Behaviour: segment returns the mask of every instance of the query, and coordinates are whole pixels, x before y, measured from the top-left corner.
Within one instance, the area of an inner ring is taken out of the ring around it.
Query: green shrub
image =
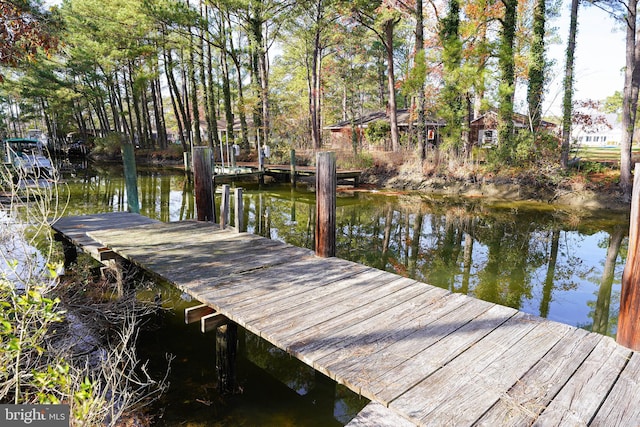
[[[579,161],[574,164],[574,167],[584,174],[601,173],[607,172],[609,169],[607,166],[600,162],[594,161]]]
[[[123,135],[116,133],[108,133],[105,137],[95,138],[95,145],[92,151],[95,155],[104,156],[112,159],[120,156],[123,139]]]
[[[523,130],[515,134],[512,145],[499,143],[496,147],[487,150],[486,153],[487,162],[494,168],[499,169],[504,165],[508,165],[526,168],[534,165],[539,166],[544,163],[555,162],[560,158],[560,148],[558,139],[554,134],[544,132],[533,133]]]
[[[391,128],[389,122],[384,120],[377,120],[370,123],[364,132],[367,139],[370,143],[379,145],[384,144],[386,140],[390,139]]]

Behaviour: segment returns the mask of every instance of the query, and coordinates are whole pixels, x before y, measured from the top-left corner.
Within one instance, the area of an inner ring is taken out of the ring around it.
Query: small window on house
[[[480,133],[480,141],[481,145],[492,145],[496,143],[497,143],[497,131],[495,130],[481,130]]]

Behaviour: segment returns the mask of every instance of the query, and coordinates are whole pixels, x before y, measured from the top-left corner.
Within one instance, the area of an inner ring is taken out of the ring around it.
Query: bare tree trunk
[[[388,103],[389,111],[389,117],[391,129],[391,135],[392,149],[395,153],[400,151],[400,145],[397,118],[397,113],[395,89],[394,58],[393,41],[393,35],[395,26],[398,21],[390,20],[385,23],[384,29],[385,41],[385,47],[387,55],[387,64],[388,70],[387,75],[387,79],[389,94],[389,99]]]
[[[127,109],[128,121],[127,119],[123,105],[122,94],[121,96],[120,84],[118,81],[118,73],[115,74],[115,96],[122,118],[121,117],[122,129],[123,133],[128,136],[129,143],[133,143],[133,123],[130,105],[129,100],[128,90],[128,86],[126,82],[126,77],[123,70],[123,80],[125,80],[122,85],[124,86],[125,90],[125,101],[128,107]]]
[[[165,59],[164,62],[165,71],[169,85],[169,92],[171,95],[171,101],[178,126],[179,137],[184,151],[189,151],[190,132],[187,128],[188,124],[187,117],[187,111],[182,101],[182,97],[180,94],[180,90],[173,74],[173,59],[170,50],[165,49],[164,54]]]
[[[425,115],[426,102],[424,83],[419,89],[418,98],[418,109],[417,142],[420,149],[420,157],[423,162],[426,158],[427,130],[426,123],[426,113]],[[416,24],[415,31],[416,35],[415,40],[416,58],[422,57],[418,53],[424,51],[424,23],[423,0],[416,0]]]
[[[310,93],[309,100],[309,104],[311,127],[312,142],[315,149],[319,149],[321,146],[321,137],[319,123],[319,93],[318,70],[318,58],[320,54],[319,39],[319,30],[317,30],[315,36],[314,48],[313,50],[310,67],[310,78],[309,87]]]
[[[636,24],[637,10],[637,0],[629,0],[627,9],[628,13],[625,21],[627,30],[626,33],[626,58],[625,75],[623,95],[621,159],[620,170],[620,186],[622,190],[624,200],[630,203],[632,192],[632,177],[631,152],[635,122],[636,118],[638,97],[638,77],[637,60],[639,55],[640,45],[636,45],[637,28]]]
[[[123,130],[121,125],[119,105],[117,99],[115,89],[115,83],[111,74],[106,76],[109,99],[109,104],[111,108],[111,112],[113,120],[114,126],[114,130],[118,132]]]
[[[259,61],[258,63],[259,67],[260,87],[261,102],[262,108],[263,145],[268,145],[269,140],[270,128],[269,99],[268,95],[269,93],[268,70],[267,56],[263,45],[262,47],[261,45],[258,57]]]
[[[261,11],[258,9],[254,11],[254,16],[248,17],[249,28],[253,53],[253,68],[255,75],[258,95],[260,103],[259,122],[257,133],[259,134],[258,138],[261,144],[268,144],[268,138],[270,131],[268,88],[268,61],[262,28],[264,23]],[[262,0],[256,1],[258,7],[262,6]]]
[[[251,78],[252,86],[254,90],[254,94],[258,99],[260,96],[259,84],[258,57],[257,50],[252,44],[251,49]],[[258,107],[253,109],[254,135],[254,140],[257,150],[259,150],[259,144],[261,137],[260,135],[262,127],[262,116]]]
[[[187,64],[189,79],[189,83],[191,99],[193,142],[194,146],[201,146],[202,144],[200,132],[200,119],[197,88],[196,75],[196,48],[195,37],[190,29],[190,37],[189,60]]]
[[[309,86],[309,110],[310,114],[312,142],[315,149],[319,149],[322,146],[319,115],[320,99],[320,92],[319,71],[321,60],[322,51],[321,42],[321,27],[316,25],[314,37],[314,42],[311,57],[311,63],[308,68],[310,77]],[[315,3],[315,19],[316,23],[321,21],[323,14],[323,0],[317,0]]]
[[[145,87],[141,94],[141,103],[143,132],[144,138],[144,145],[151,148],[156,148],[156,143],[153,137],[153,127],[151,121],[151,115],[149,109],[148,90],[149,88]],[[151,79],[147,84],[150,86],[154,83]]]
[[[56,137],[53,133],[53,129],[49,115],[47,110],[47,106],[46,102],[44,98],[40,97],[39,99],[41,108],[42,110],[45,123],[47,130],[47,134],[51,141],[55,141]]]
[[[231,144],[233,140],[234,117],[231,96],[231,92],[229,76],[229,69],[227,57],[227,30],[225,18],[221,13],[219,22],[220,26],[220,37],[221,41],[220,54],[220,62],[222,73],[223,86],[222,84],[225,111],[226,127],[226,139],[223,143]]]
[[[248,126],[246,118],[245,107],[244,92],[242,78],[242,72],[240,61],[237,53],[234,48],[232,39],[230,39],[231,45],[231,57],[234,63],[236,70],[238,97],[238,110],[241,127],[241,147],[244,149],[249,149]]]
[[[181,95],[184,108],[184,114],[183,121],[187,139],[190,146],[193,145],[193,135],[192,120],[190,112],[191,107],[190,96],[190,91],[188,87],[188,71],[184,64],[189,61],[185,59],[184,51],[181,48],[180,55],[180,61],[179,59],[181,77],[182,91]]]
[[[164,111],[161,93],[159,76],[153,79],[151,87],[152,89],[152,98],[154,109],[154,116],[156,127],[158,142],[160,149],[167,149],[167,139],[166,124],[164,118]]]
[[[234,46],[231,20],[228,11],[225,15],[227,26],[229,29],[229,54],[234,64],[236,70],[237,88],[238,92],[237,107],[241,128],[241,139],[240,146],[244,149],[249,150],[248,127],[246,117],[242,73],[242,69],[239,55],[241,54],[236,50]]]
[[[186,114],[184,109],[179,91],[173,72],[173,68],[171,56],[171,52],[165,49],[164,53],[165,61],[165,72],[169,86],[169,90],[174,113],[178,127],[179,134],[179,139],[185,152],[190,150],[185,137],[185,123],[184,118]]]
[[[200,84],[202,92],[204,105],[205,117],[207,124],[207,145],[213,148],[213,128],[217,129],[217,125],[212,127],[212,115],[210,110],[209,95],[210,94],[208,89],[207,80],[205,50],[205,30],[203,27],[199,33],[200,61]],[[207,19],[208,12],[208,8],[205,7],[203,0],[200,0],[199,4],[200,8],[200,14],[203,20]],[[209,68],[211,65],[211,61],[209,61]]]
[[[134,78],[132,62],[128,61],[128,85],[125,86],[125,92],[127,100],[127,104],[129,105],[129,113],[131,116],[131,107],[132,103],[135,116],[135,136],[139,145],[143,147],[147,147],[146,140],[146,136],[143,130],[142,119],[142,115],[140,109],[140,98],[133,81]],[[130,115],[131,124],[133,129],[133,121]],[[132,91],[129,94],[128,90]]]
[[[560,163],[563,168],[567,168],[570,145],[570,140],[572,124],[573,100],[572,102],[573,92],[573,83],[574,59],[576,46],[577,24],[578,9],[579,5],[579,0],[572,0],[570,20],[569,38],[567,47],[566,56],[564,87],[563,110],[563,118],[562,141],[561,156]]]

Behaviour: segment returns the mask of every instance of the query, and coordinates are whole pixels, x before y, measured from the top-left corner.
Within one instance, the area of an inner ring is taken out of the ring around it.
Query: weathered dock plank
[[[336,377],[336,373],[317,363],[318,360],[329,354],[334,354],[336,358],[357,343],[374,342],[391,334],[395,331],[390,325],[389,319],[410,319],[416,316],[416,312],[421,308],[428,310],[446,304],[449,309],[462,304],[462,299],[453,294],[438,292],[426,292],[419,295],[410,300],[405,301],[401,304],[395,304],[392,308],[351,326],[336,333],[331,330],[326,330],[313,340],[307,339],[304,344],[290,346],[291,350],[297,353],[301,360],[332,378]]]
[[[596,414],[630,357],[632,352],[616,344],[611,338],[605,337],[600,341],[574,374],[536,420],[534,425],[538,426],[555,425],[587,425]],[[617,402],[627,406],[628,402]],[[639,420],[632,424],[637,425]],[[637,402],[632,403],[637,406]]]
[[[277,319],[275,323],[302,318],[309,311],[319,311],[326,308],[337,305],[341,302],[352,308],[359,304],[359,298],[355,298],[355,295],[365,299],[369,293],[376,290],[371,283],[384,274],[378,270],[369,269],[339,281],[334,281],[323,286],[309,289],[295,295],[288,296],[286,304],[287,308],[286,312],[282,312],[283,304],[281,300],[273,301],[269,303],[255,302],[255,304],[245,306],[237,313],[261,330],[268,325],[273,325],[275,317],[271,315],[278,313]],[[261,309],[257,310],[258,303]],[[388,281],[393,280],[389,276]]]
[[[405,419],[390,409],[376,402],[371,402],[350,422],[344,427],[412,427],[417,425]]]
[[[311,330],[315,329],[316,336],[323,330],[329,330],[333,333],[351,326],[357,322],[355,317],[362,314],[362,309],[368,310],[369,316],[359,318],[361,322],[373,314],[377,314],[384,308],[380,306],[375,313],[370,309],[378,301],[385,301],[385,308],[391,308],[392,299],[398,299],[399,303],[406,301],[413,297],[425,291],[421,285],[408,287],[406,283],[389,274],[384,274],[378,281],[370,283],[355,295],[349,296],[347,300],[341,300],[325,301],[321,296],[312,304],[301,305],[295,313],[288,313],[281,321],[259,320],[254,323],[260,328],[264,337],[277,337],[285,349],[292,343],[286,339],[292,335],[298,340],[302,338],[310,339]]]
[[[79,246],[96,251],[104,247],[175,284],[205,305],[199,311],[215,310],[217,317],[228,319],[257,334],[311,366],[377,403],[370,404],[352,421],[351,426],[418,425],[640,425],[639,354],[618,346],[609,338],[485,302],[337,258],[317,258],[312,251],[229,229],[221,230],[211,223],[186,222],[165,224],[130,214],[108,214],[86,217],[64,218],[53,224],[54,229]],[[219,323],[215,321],[204,328],[205,332]]]
[[[330,330],[332,334],[341,333],[345,329],[379,314],[384,313],[405,302],[432,291],[430,288],[425,289],[423,284],[407,278],[398,278],[386,286],[393,287],[398,287],[398,290],[384,298],[368,302],[344,314],[321,322],[312,326],[302,323],[299,327],[286,330],[271,332],[279,335],[286,350],[297,357],[302,357],[297,350],[314,341],[318,341],[326,338],[326,332]]]
[[[489,310],[494,305],[474,302],[465,304],[457,309],[435,319],[429,323],[421,324],[427,320],[418,320],[418,325],[415,330],[405,337],[388,342],[385,347],[381,342],[365,351],[361,350],[350,358],[342,361],[343,366],[340,370],[343,376],[343,381],[348,384],[351,389],[364,391],[369,394],[372,385],[377,383],[377,379],[388,373],[439,341],[452,334],[471,321]]]
[[[640,353],[634,352],[631,357],[604,403],[594,418],[591,424],[595,426],[606,425],[625,425],[630,420],[640,420],[640,404],[636,401],[627,403],[631,396],[636,396],[640,386]]]
[[[486,411],[488,405],[498,401],[501,396],[505,393],[546,353],[570,330],[569,326],[553,323],[539,323],[535,328],[525,335],[516,346],[511,347],[484,369],[476,375],[466,379],[466,383],[458,390],[450,390],[447,394],[450,398],[445,398],[436,410],[421,419],[423,424],[437,423],[444,412],[453,415],[448,419],[455,425],[470,425],[480,418]],[[521,351],[522,348],[528,348],[526,352]]]
[[[379,401],[387,405],[407,390],[419,383],[468,349],[515,315],[518,311],[502,306],[494,306],[485,312],[446,337],[409,359],[404,360],[401,364],[371,381],[367,386],[362,386],[363,395],[373,400]]]
[[[384,322],[380,322],[375,328],[370,325],[364,325],[370,332],[359,339],[349,343],[343,348],[334,353],[329,354],[317,360],[315,364],[326,367],[327,371],[336,372],[336,380],[354,389],[360,379],[376,373],[370,373],[366,366],[360,364],[365,363],[375,363],[374,359],[380,361],[378,352],[382,350],[396,342],[410,340],[409,336],[422,329],[429,329],[432,323],[453,313],[466,310],[468,305],[472,303],[471,299],[458,294],[453,294],[442,299],[445,304],[435,304],[428,310],[417,310],[407,316],[395,316]]]
[[[223,278],[204,280],[189,289],[204,299],[212,300],[219,304],[223,304],[227,301],[231,301],[237,309],[258,304],[267,304],[285,299],[335,282],[340,281],[369,270],[368,267],[353,265],[346,263],[334,263],[331,268],[327,268],[327,264],[314,257],[304,257],[290,262],[271,266],[267,274],[260,269],[243,272]]]
[[[115,212],[111,213],[82,216],[77,216],[63,217],[54,221],[51,226],[56,232],[60,233],[72,243],[83,250],[94,258],[99,259],[99,249],[103,247],[94,239],[89,237],[88,233],[99,230],[120,230],[143,225],[159,223],[160,222],[137,214],[125,212]]]
[[[553,398],[567,382],[603,337],[580,329],[573,329],[543,357],[508,391],[502,395],[499,401],[479,420],[478,425],[482,426],[491,427],[498,425],[505,426],[513,426],[530,425],[547,406]]]
[[[528,315],[518,313],[503,324],[501,328],[495,329],[478,342],[447,364],[393,401],[389,406],[399,412],[408,414],[410,418],[418,420],[426,419],[443,404],[450,399],[460,399],[465,397],[461,391],[468,382],[472,381],[505,353],[514,348],[519,340],[537,326],[537,322],[531,322]],[[438,412],[442,422],[446,424],[456,425],[454,421],[457,414]]]

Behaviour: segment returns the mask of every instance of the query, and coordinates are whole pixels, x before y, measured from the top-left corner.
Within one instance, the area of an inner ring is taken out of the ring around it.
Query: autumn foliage
[[[39,48],[48,53],[57,47],[58,39],[52,35],[53,21],[51,13],[41,11],[28,1],[14,0],[0,0],[0,65],[7,66],[14,66],[25,60],[33,60]],[[0,73],[0,82],[3,77]]]

